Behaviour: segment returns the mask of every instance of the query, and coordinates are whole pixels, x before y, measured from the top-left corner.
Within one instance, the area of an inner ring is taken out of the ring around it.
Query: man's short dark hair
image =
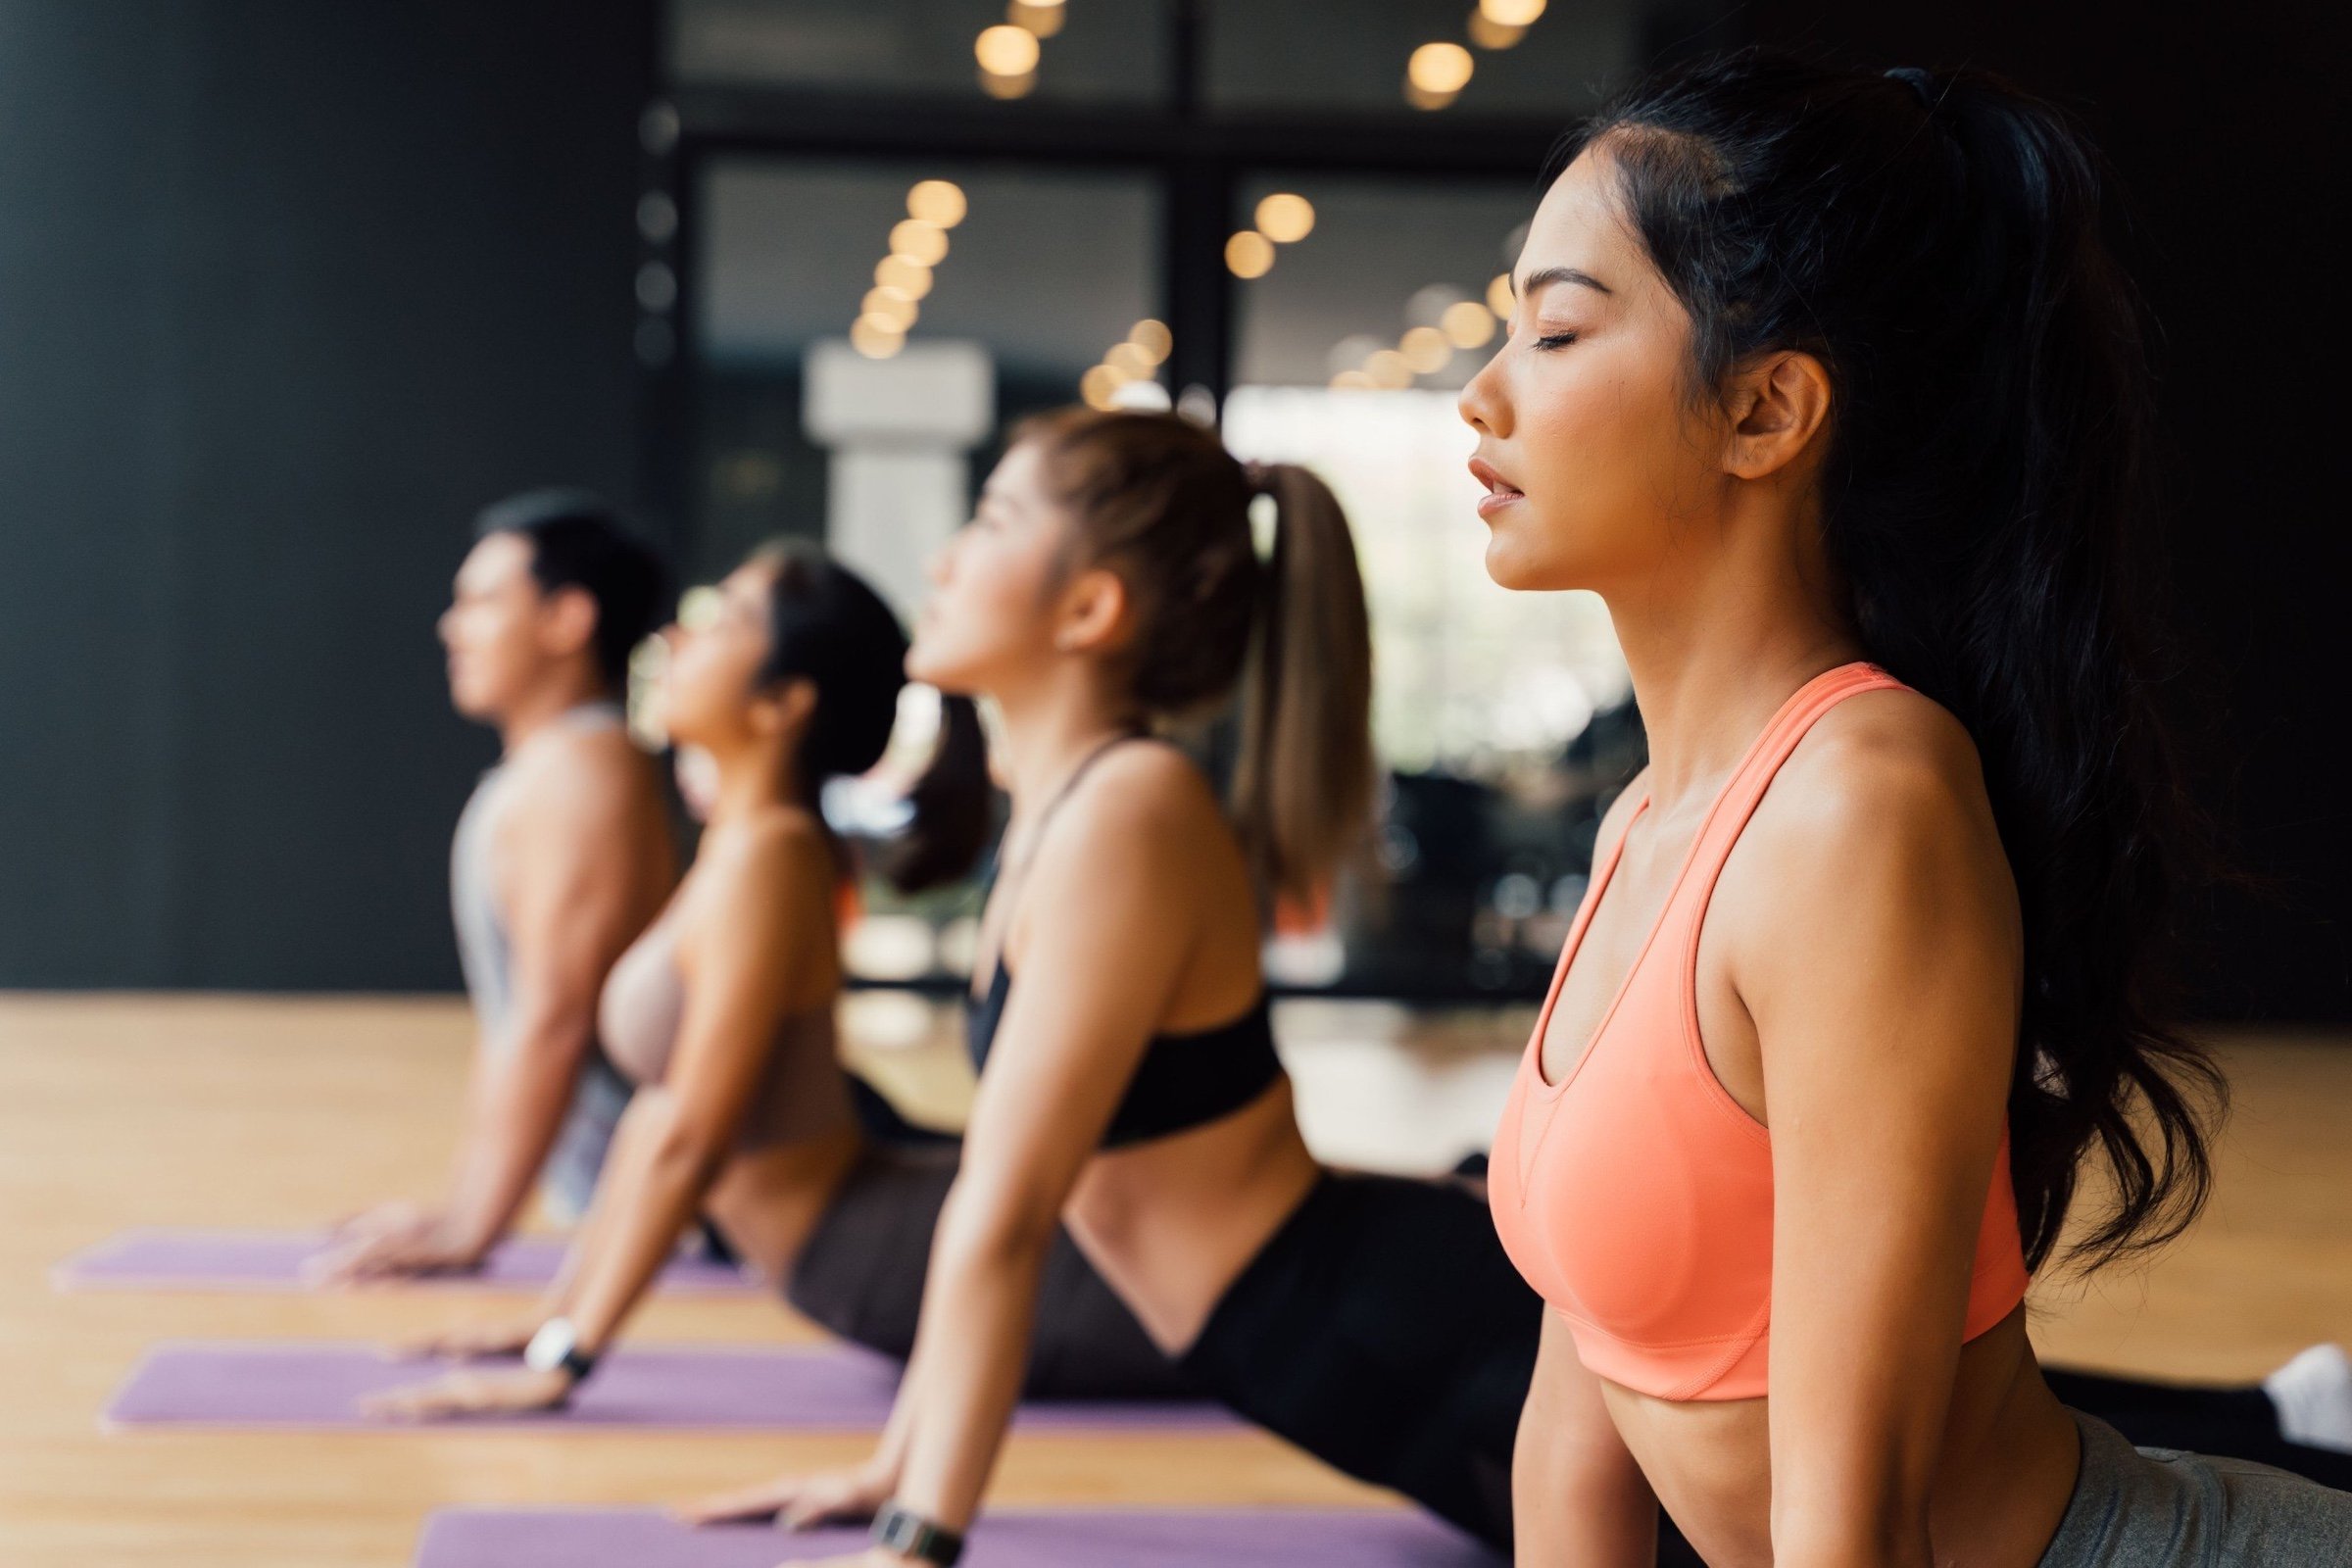
[[[542,594],[572,587],[587,593],[597,608],[593,652],[607,685],[616,692],[625,688],[629,657],[640,642],[667,620],[672,611],[672,580],[663,561],[613,506],[590,491],[552,487],[520,493],[485,507],[476,519],[477,538],[512,532],[531,546],[531,570]]]

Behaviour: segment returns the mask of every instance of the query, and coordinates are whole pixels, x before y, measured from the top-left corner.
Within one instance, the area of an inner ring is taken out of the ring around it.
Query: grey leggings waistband
[[[2113,1428],[2090,1416],[2073,1411],[2081,1436],[2081,1471],[2072,1499],[2038,1568],[2352,1568],[2352,1495],[2252,1462],[2155,1448],[2135,1448]]]

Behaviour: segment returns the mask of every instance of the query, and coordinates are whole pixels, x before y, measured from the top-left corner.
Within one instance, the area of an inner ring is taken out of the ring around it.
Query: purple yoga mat
[[[52,1284],[61,1291],[100,1289],[264,1292],[313,1289],[304,1267],[330,1244],[322,1233],[189,1229],[139,1229],[127,1231],[65,1259],[52,1270]],[[552,1281],[563,1259],[564,1243],[548,1238],[520,1237],[502,1243],[479,1271],[426,1276],[401,1285],[501,1291],[535,1291]],[[741,1294],[760,1290],[758,1281],[728,1265],[682,1257],[664,1267],[659,1287],[670,1294]]]
[[[1428,1516],[1404,1510],[1206,1509],[991,1511],[976,1527],[963,1561],[970,1568],[1500,1568],[1503,1559]],[[688,1529],[650,1509],[457,1509],[430,1515],[419,1540],[414,1568],[752,1568],[857,1551],[867,1544],[863,1530],[834,1529],[796,1535],[760,1525]]]
[[[179,1342],[154,1346],[130,1373],[101,1419],[108,1426],[384,1430],[476,1430],[489,1425],[531,1428],[868,1431],[885,1425],[896,1385],[899,1366],[883,1356],[848,1348],[623,1348],[607,1356],[564,1410],[416,1426],[368,1418],[358,1408],[363,1397],[431,1378],[451,1363],[394,1358],[376,1347],[344,1343]],[[1225,1429],[1239,1423],[1218,1406],[1196,1402],[1129,1403],[1069,1401],[1022,1406],[1015,1424],[1027,1428]]]

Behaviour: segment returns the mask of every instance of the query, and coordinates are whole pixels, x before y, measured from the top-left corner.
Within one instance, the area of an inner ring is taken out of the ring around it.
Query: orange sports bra
[[[1818,676],[1793,695],[1757,739],[1713,805],[1673,885],[1663,911],[1577,1065],[1555,1086],[1542,1077],[1542,1043],[1562,983],[1624,851],[1622,831],[1594,871],[1502,1115],[1490,1164],[1491,1208],[1503,1245],[1523,1276],[1569,1325],[1581,1363],[1602,1379],[1668,1400],[1732,1400],[1767,1394],[1774,1199],[1769,1133],[1719,1084],[1706,1058],[1697,1028],[1696,959],[1705,909],[1729,855],[1776,773],[1814,722],[1839,702],[1860,692],[1902,688],[1878,666],[1853,662]],[[2028,1285],[2004,1137],[1978,1240],[1964,1336],[1972,1339],[1996,1325],[2020,1303]],[[1627,825],[1648,808],[1644,796]]]

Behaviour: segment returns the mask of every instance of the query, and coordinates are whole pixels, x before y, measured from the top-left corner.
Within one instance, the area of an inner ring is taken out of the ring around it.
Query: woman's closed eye
[[[1537,336],[1533,345],[1540,350],[1550,350],[1565,347],[1577,341],[1579,334],[1571,330],[1564,330]]]

